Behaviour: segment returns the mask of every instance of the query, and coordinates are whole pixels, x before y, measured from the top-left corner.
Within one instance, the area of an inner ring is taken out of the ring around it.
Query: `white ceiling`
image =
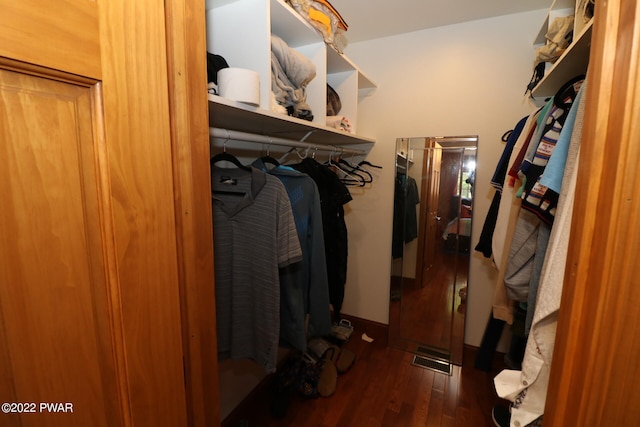
[[[551,4],[551,0],[329,0],[347,23],[348,27],[346,38],[349,43],[378,38],[430,28],[534,10],[548,9]]]

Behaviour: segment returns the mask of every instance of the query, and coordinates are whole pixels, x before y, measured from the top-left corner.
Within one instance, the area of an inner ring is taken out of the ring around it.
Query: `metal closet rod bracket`
[[[282,138],[225,129],[220,128],[210,127],[209,131],[211,138],[221,139],[225,141],[225,146],[227,141],[232,140],[263,144],[267,144],[300,148],[304,148],[308,150],[338,152],[342,154],[365,155],[366,151],[333,146],[334,145],[321,145],[305,142],[305,141],[313,132],[313,130],[308,132],[300,141]]]

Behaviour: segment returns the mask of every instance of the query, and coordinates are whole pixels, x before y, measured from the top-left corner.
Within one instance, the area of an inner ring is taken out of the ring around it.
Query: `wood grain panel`
[[[46,2],[35,0],[0,0],[0,55],[33,64],[97,79],[101,78],[101,62],[99,41],[98,6],[95,1],[85,0],[61,0]]]
[[[205,19],[204,2],[183,0],[165,2],[167,21],[171,132],[174,166],[173,175],[175,192],[176,218],[181,298],[183,318],[183,334],[185,354],[185,368],[190,425],[194,427],[217,425],[220,421],[214,277],[213,262],[213,241],[209,162],[210,154],[206,64]]]
[[[165,6],[162,0],[148,1],[105,1],[100,3],[100,25],[101,55],[109,60],[102,63],[106,138],[107,142],[118,272],[121,288],[124,335],[133,426],[184,426],[187,418],[181,323],[176,223],[174,198],[173,167],[169,108]]]
[[[640,369],[637,360],[640,349],[640,311],[637,303],[640,299],[640,287],[635,260],[640,250],[640,202],[637,195],[640,129],[640,6],[636,0],[613,0],[606,2],[597,2],[589,73],[579,172],[567,265],[545,416],[545,426],[635,425],[640,414],[640,389],[637,385],[640,378]]]
[[[37,404],[36,413],[29,413],[9,422],[25,426],[121,426],[121,413],[117,396],[107,296],[108,277],[103,257],[104,238],[101,226],[99,175],[96,162],[99,138],[93,128],[94,114],[92,89],[0,69],[0,134],[3,142],[0,146],[0,195],[2,199],[0,213],[0,259],[5,260],[0,266],[0,344],[3,348],[3,383],[0,387],[0,401],[33,402]],[[40,410],[39,402],[59,402],[72,404],[72,412],[53,415]]]

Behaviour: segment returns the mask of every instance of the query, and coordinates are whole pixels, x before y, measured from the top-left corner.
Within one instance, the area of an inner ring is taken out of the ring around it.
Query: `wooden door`
[[[440,218],[438,214],[439,196],[442,153],[441,146],[435,141],[428,139],[426,143],[426,149],[423,159],[423,177],[421,193],[420,219],[421,227],[423,230],[419,235],[419,258],[421,262],[418,275],[420,287],[430,282],[433,275],[433,268],[436,262],[437,253],[437,248],[440,243],[437,235],[440,224]]]
[[[203,418],[186,407],[203,396],[203,385],[195,385],[184,375],[196,357],[188,352],[199,349],[182,335],[188,323],[194,336],[200,339],[195,320],[190,325],[184,311],[193,298],[179,285],[196,267],[178,262],[189,248],[188,223],[174,208],[195,199],[185,182],[185,162],[173,156],[186,151],[177,149],[176,126],[169,114],[188,102],[177,102],[173,75],[187,74],[166,56],[175,52],[175,39],[167,40],[166,27],[176,24],[166,14],[164,1],[137,2],[73,0],[54,2],[0,0],[0,281],[0,403],[6,403],[0,416],[1,426],[182,426]],[[211,259],[199,271],[212,272]],[[210,226],[201,232],[211,243]],[[199,256],[212,254],[205,244]],[[203,94],[202,114],[206,116],[206,98]],[[191,386],[188,403],[185,382]],[[191,277],[196,288],[201,277]]]

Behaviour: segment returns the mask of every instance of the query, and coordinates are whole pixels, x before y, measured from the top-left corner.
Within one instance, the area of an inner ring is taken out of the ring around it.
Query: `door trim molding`
[[[174,200],[176,216],[177,246],[183,344],[188,423],[192,426],[202,427],[220,424],[213,250],[213,239],[209,161],[210,157],[206,62],[206,27],[204,1],[172,0],[165,3],[171,141],[173,161]]]
[[[640,203],[637,193],[640,129],[640,85],[638,35],[640,31],[640,6],[637,0],[611,0],[607,2],[596,2],[596,7],[586,92],[586,105],[573,218],[568,255],[544,420],[544,426],[632,425],[637,422],[640,389],[637,385],[637,356],[640,351],[640,317],[636,303],[640,298],[640,290],[635,260],[639,252],[640,232]]]

